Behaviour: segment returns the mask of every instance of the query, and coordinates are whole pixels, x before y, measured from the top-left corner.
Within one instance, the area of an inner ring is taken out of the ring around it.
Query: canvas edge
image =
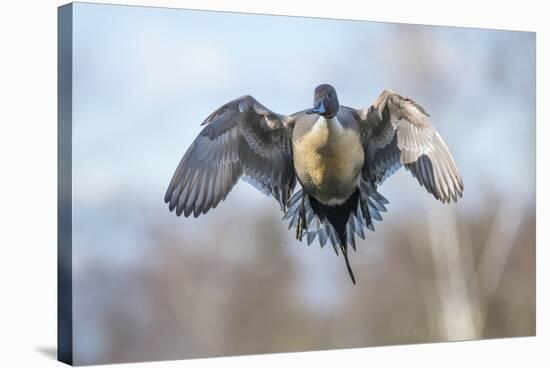
[[[57,282],[58,291],[57,304],[57,359],[61,362],[71,365],[73,364],[73,314],[72,277],[72,80],[73,58],[73,3],[57,7],[57,39],[58,43],[57,50],[57,91],[58,125],[57,129],[58,169],[58,210],[57,217],[58,251]]]

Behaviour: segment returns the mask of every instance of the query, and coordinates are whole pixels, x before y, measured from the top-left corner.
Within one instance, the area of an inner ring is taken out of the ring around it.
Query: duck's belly
[[[356,132],[350,129],[344,129],[339,123],[321,118],[310,131],[293,144],[295,170],[304,190],[324,204],[339,204],[346,200],[356,189],[359,175],[364,161],[364,153],[362,145]]]

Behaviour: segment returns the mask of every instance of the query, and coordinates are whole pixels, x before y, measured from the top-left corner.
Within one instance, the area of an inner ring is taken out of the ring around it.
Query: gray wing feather
[[[193,213],[195,217],[208,212],[226,198],[233,187],[241,177],[265,193],[274,197],[284,210],[295,185],[296,181],[292,160],[290,137],[291,126],[287,125],[287,118],[272,112],[250,96],[243,96],[228,103],[215,111],[203,122],[204,128],[185,153],[176,170],[169,185],[164,199],[171,211],[175,210],[178,216],[183,213],[186,217]]]
[[[446,145],[439,134],[429,121],[427,112],[418,104],[410,98],[404,97],[392,91],[384,91],[370,108],[358,111],[358,118],[362,122],[363,138],[367,159],[363,170],[365,175],[369,177],[377,184],[381,183],[396,171],[403,166],[414,176],[423,187],[437,199],[445,203],[456,200],[462,196],[464,186],[457,167]]]

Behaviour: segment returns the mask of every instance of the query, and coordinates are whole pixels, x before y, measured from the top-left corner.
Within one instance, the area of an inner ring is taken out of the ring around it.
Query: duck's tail
[[[342,251],[351,280],[355,285],[355,278],[348,257],[348,243],[356,251],[355,234],[363,239],[365,238],[364,227],[374,231],[373,220],[382,221],[381,213],[386,211],[385,205],[389,203],[383,196],[378,193],[374,184],[361,180],[359,187],[345,202],[339,205],[329,206],[321,203],[313,197],[306,194],[301,190],[295,193],[288,202],[288,210],[283,218],[289,220],[289,228],[296,227],[298,240],[302,240],[304,233],[309,246],[318,236],[321,248],[330,240],[334,250],[338,256],[338,247]]]

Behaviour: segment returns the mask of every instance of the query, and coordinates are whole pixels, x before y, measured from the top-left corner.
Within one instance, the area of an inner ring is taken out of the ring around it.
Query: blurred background
[[[79,364],[191,358],[535,335],[535,33],[225,13],[76,3],[74,10],[73,141],[73,274],[75,363]],[[242,181],[216,209],[197,219],[177,218],[163,202],[164,192],[181,157],[201,129],[200,124],[214,109],[238,96],[249,94],[277,113],[289,114],[311,106],[314,86],[327,82],[336,86],[342,104],[358,108],[369,106],[383,89],[393,89],[418,101],[426,110],[454,156],[465,183],[464,197],[456,204],[444,205],[436,201],[405,171],[398,172],[378,189],[390,202],[387,214],[349,256],[358,282],[351,284],[342,256],[337,257],[331,248],[297,242],[282,220],[278,204]]]

